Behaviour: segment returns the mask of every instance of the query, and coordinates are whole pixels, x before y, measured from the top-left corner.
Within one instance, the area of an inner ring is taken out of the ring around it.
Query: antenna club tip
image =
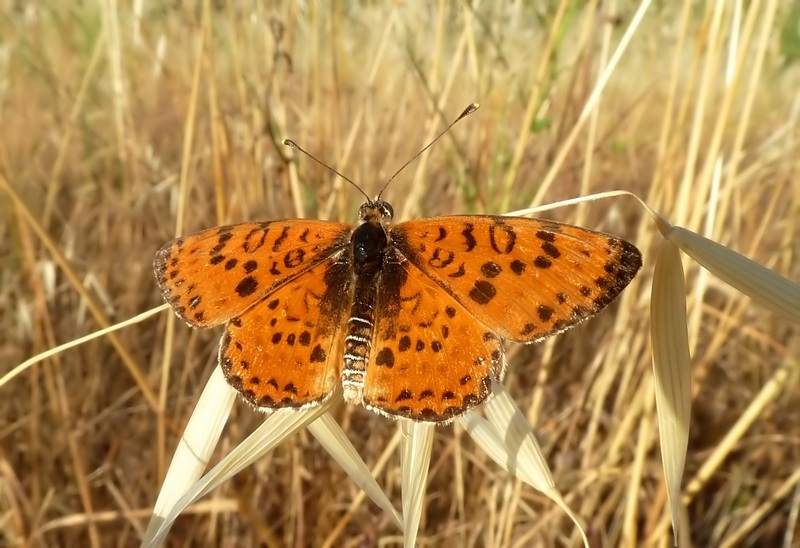
[[[480,104],[476,102],[472,102],[469,106],[465,108],[459,116],[452,124],[471,114],[478,110],[480,108]]]
[[[293,148],[297,148],[297,146],[295,142],[290,139],[284,139],[282,143],[286,146]]]

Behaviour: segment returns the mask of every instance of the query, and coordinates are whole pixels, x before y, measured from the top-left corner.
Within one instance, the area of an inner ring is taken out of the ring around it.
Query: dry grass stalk
[[[400,216],[497,211],[614,189],[631,190],[678,228],[660,227],[675,245],[722,269],[712,274],[685,260],[692,410],[682,491],[665,482],[658,440],[649,336],[651,274],[662,234],[634,200],[620,199],[546,214],[630,238],[646,253],[646,267],[613,310],[541,346],[513,350],[506,390],[534,423],[556,489],[583,524],[591,546],[670,546],[672,519],[685,525],[680,533],[697,545],[792,545],[798,541],[800,422],[797,359],[797,288],[705,246],[698,234],[736,250],[790,280],[800,279],[796,248],[799,213],[795,37],[800,11],[776,0],[671,4],[587,2],[438,4],[430,9],[419,4],[215,3],[158,8],[142,2],[0,4],[0,194],[0,324],[0,376],[32,356],[162,304],[150,270],[153,252],[174,235],[227,222],[306,216],[352,221],[359,197],[312,161],[295,162],[280,141],[287,136],[372,191],[464,105],[479,100],[483,108],[410,168],[387,192]],[[0,382],[4,422],[0,422],[0,545],[138,545],[188,417],[214,368],[218,333],[187,330],[166,314],[76,346]],[[395,426],[362,410],[335,406],[308,434],[303,429],[181,514],[166,543],[356,546],[401,540],[400,516],[364,500],[362,487],[379,499],[366,476],[358,487],[329,453],[341,428],[394,508],[406,508]],[[418,537],[419,546],[580,546],[581,532],[559,506],[494,464],[490,451],[463,434],[480,422],[434,431]],[[245,406],[234,404],[210,461],[217,462],[264,420]],[[713,274],[754,296],[754,302]],[[682,508],[668,509],[680,491]]]

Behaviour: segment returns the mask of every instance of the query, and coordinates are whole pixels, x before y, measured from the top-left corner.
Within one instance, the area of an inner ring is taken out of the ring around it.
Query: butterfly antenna
[[[289,147],[296,149],[310,158],[325,168],[334,173],[355,187],[365,197],[368,202],[372,201],[370,197],[353,181],[330,166],[326,164],[302,148],[293,141],[289,139],[284,139],[283,144]]]
[[[396,176],[428,149],[451,129],[454,125],[467,116],[477,111],[480,106],[478,103],[472,103],[452,122],[437,136],[433,140],[410,159],[391,176],[378,194],[378,199]]]

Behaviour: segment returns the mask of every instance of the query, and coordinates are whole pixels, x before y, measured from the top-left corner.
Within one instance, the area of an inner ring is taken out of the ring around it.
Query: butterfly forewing
[[[285,284],[229,322],[220,347],[220,363],[228,381],[254,406],[267,408],[300,407],[325,401],[339,381],[342,365],[343,342],[350,299],[351,273],[349,264],[333,258],[316,265],[289,284]]]
[[[603,309],[629,284],[641,266],[641,254],[635,246],[616,237],[561,223],[527,218],[494,216],[450,216],[407,221],[390,229],[392,243],[400,253],[429,277],[446,293],[458,300],[475,319],[504,338],[522,342],[532,342],[564,330]]]
[[[195,326],[209,327],[221,324],[239,315],[276,288],[348,245],[351,225],[315,220],[294,220],[257,223],[247,223],[210,229],[173,240],[158,251],[154,265],[158,283],[164,297],[182,319]]]
[[[481,403],[489,396],[492,377],[502,379],[504,364],[502,345],[496,336],[474,320],[466,309],[417,268],[408,262],[388,260],[383,268],[375,315],[375,323],[369,360],[364,379],[363,398],[369,407],[385,414],[430,422],[447,421]]]

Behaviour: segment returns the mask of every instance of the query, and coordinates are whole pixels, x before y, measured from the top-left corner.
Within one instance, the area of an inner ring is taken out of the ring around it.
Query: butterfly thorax
[[[373,222],[366,222],[359,226],[353,233],[351,238],[351,242],[354,260],[354,270],[357,272],[370,269],[381,262],[385,254],[388,242],[386,231],[380,224]]]
[[[352,233],[351,240],[354,284],[352,306],[345,339],[344,360],[342,375],[343,393],[346,402],[360,403],[362,398],[366,365],[369,358],[374,321],[374,313],[383,266],[390,253],[391,248],[385,225],[391,220],[392,210],[389,204],[378,199],[364,204],[359,211],[359,218],[364,222]]]

